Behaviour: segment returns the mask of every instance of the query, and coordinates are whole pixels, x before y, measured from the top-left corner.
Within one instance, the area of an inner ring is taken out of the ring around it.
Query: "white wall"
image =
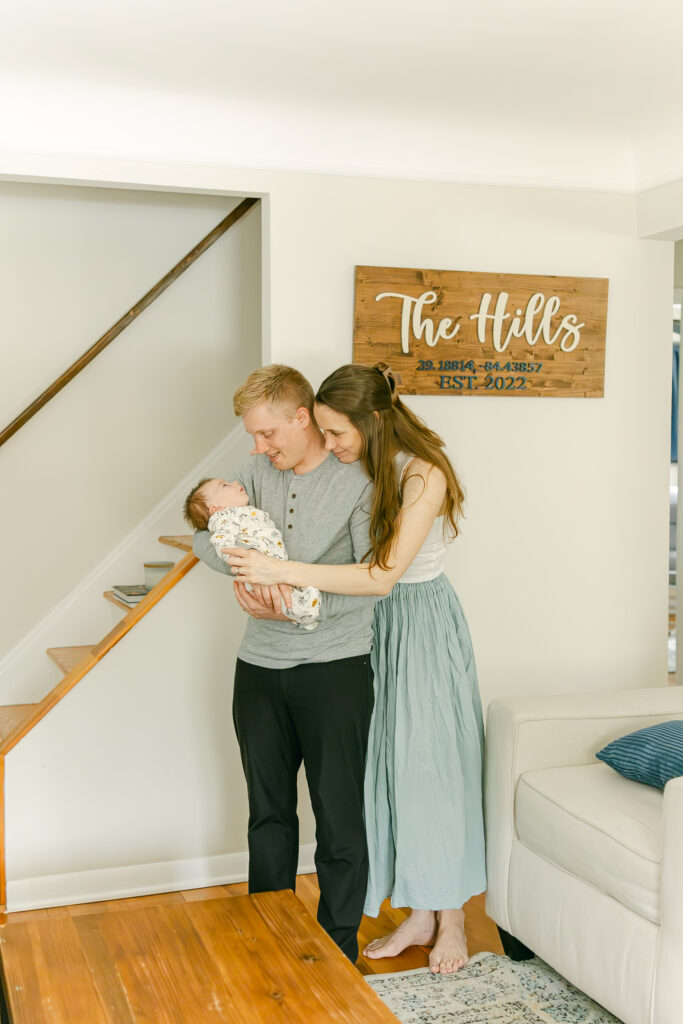
[[[272,359],[298,365],[314,383],[352,355],[353,270],[355,263],[450,269],[609,277],[605,399],[538,399],[449,396],[412,398],[409,403],[445,436],[468,491],[467,519],[447,566],[471,624],[484,702],[501,695],[656,686],[666,682],[669,416],[672,244],[638,239],[634,197],[596,193],[481,187],[260,172],[214,168],[26,157],[5,166],[8,173],[72,178],[97,177],[121,184],[265,194],[268,246],[265,269]],[[199,570],[153,614],[171,630],[144,627],[99,666],[93,682],[69,697],[8,760],[8,838],[12,881],[53,871],[67,872],[112,866],[107,843],[80,821],[85,814],[72,790],[79,773],[68,751],[84,751],[82,766],[99,757],[93,800],[103,791],[124,814],[106,833],[127,838],[116,852],[117,863],[172,862],[244,849],[244,791],[229,721],[231,663],[237,637],[226,648],[223,613],[201,614],[210,594],[222,601],[224,580]],[[47,802],[38,795],[44,751],[64,759],[61,775],[67,834],[49,856],[44,852],[58,821],[37,823]],[[169,756],[169,736],[182,736],[181,760],[167,778],[154,765]],[[142,722],[169,720],[169,731],[137,727],[136,706]],[[120,784],[113,779],[127,750],[131,759]],[[312,836],[309,810],[304,809],[303,842]],[[140,833],[151,803],[157,809]],[[98,678],[109,694],[101,704]],[[86,728],[94,737],[76,741]],[[226,798],[231,809],[216,812]]]
[[[56,645],[86,645],[103,636],[126,615],[125,610],[104,599],[103,594],[116,581],[134,581],[140,578],[142,564],[149,560],[177,561],[181,556],[181,550],[159,542],[162,536],[188,532],[189,527],[181,521],[181,510],[186,496],[199,479],[224,475],[227,466],[241,464],[248,456],[251,441],[238,420],[233,429],[182,477],[178,478],[171,489],[124,538],[95,565],[84,579],[42,618],[0,662],[0,702],[5,705],[39,702],[62,678],[62,672],[45,652]]]
[[[666,684],[669,431],[672,244],[637,239],[634,198],[597,193],[497,188],[291,175],[278,177],[271,190],[272,358],[287,360],[308,373],[315,385],[336,365],[351,360],[353,264],[604,277],[610,278],[604,399],[536,399],[449,395],[411,398],[409,404],[446,438],[469,495],[462,536],[451,548],[449,571],[472,627],[484,702],[501,695],[623,688]]]
[[[474,635],[484,699],[508,693],[659,685],[666,679],[668,426],[672,244],[639,239],[635,197],[603,193],[485,187],[198,167],[15,156],[7,172],[83,178],[96,172],[119,184],[267,194],[271,357],[298,365],[316,385],[335,366],[351,358],[353,273],[355,263],[603,277],[610,278],[604,399],[541,399],[438,396],[412,399],[412,405],[443,433],[460,469],[469,497],[463,535],[451,550],[450,571],[463,600]]]
[[[7,755],[5,789],[9,909],[14,910],[233,881],[246,877],[247,798],[231,715],[232,675],[245,617],[233,599],[229,580],[199,564]],[[313,837],[308,801],[302,800],[302,842]]]
[[[638,227],[641,237],[675,240],[683,239],[683,178],[679,177],[669,183],[640,192],[637,196],[637,205]]]
[[[0,658],[76,585],[235,424],[230,398],[237,382],[261,362],[260,213],[257,207],[228,232],[72,383],[0,450],[0,563],[2,567],[3,614],[0,618]],[[0,425],[8,423],[122,315],[240,201],[236,198],[26,184],[0,183],[2,303],[0,305]],[[80,641],[71,636],[54,636],[51,645]],[[176,528],[184,532],[179,509]],[[146,557],[163,557],[154,549]]]

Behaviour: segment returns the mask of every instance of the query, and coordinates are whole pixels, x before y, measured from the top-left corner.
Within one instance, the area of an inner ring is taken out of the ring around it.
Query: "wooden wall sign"
[[[416,394],[533,396],[560,397],[602,397],[604,393],[604,367],[608,280],[600,278],[577,278],[357,266],[356,270],[353,361],[372,365],[382,359],[403,376],[401,391]]]

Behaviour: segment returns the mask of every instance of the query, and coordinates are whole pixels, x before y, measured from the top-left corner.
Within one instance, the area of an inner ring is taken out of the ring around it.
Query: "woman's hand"
[[[233,568],[233,574],[239,576],[240,580],[255,584],[270,586],[285,582],[285,562],[252,549],[239,548],[222,548],[223,554],[228,555],[227,561]]]

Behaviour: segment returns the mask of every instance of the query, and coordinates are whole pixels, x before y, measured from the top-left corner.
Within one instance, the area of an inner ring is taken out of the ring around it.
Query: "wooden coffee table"
[[[205,1024],[209,1022],[236,1024],[326,1024],[396,1024],[396,1019],[291,891],[209,899],[33,920],[10,921],[0,929],[0,943],[10,1024]]]

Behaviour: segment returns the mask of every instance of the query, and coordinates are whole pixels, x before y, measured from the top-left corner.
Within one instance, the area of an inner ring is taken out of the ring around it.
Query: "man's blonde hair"
[[[299,407],[305,407],[313,417],[314,392],[308,380],[296,369],[282,364],[273,364],[261,368],[251,373],[244,383],[233,394],[233,407],[236,416],[242,416],[255,406],[265,401],[287,408],[288,413],[293,417]]]

